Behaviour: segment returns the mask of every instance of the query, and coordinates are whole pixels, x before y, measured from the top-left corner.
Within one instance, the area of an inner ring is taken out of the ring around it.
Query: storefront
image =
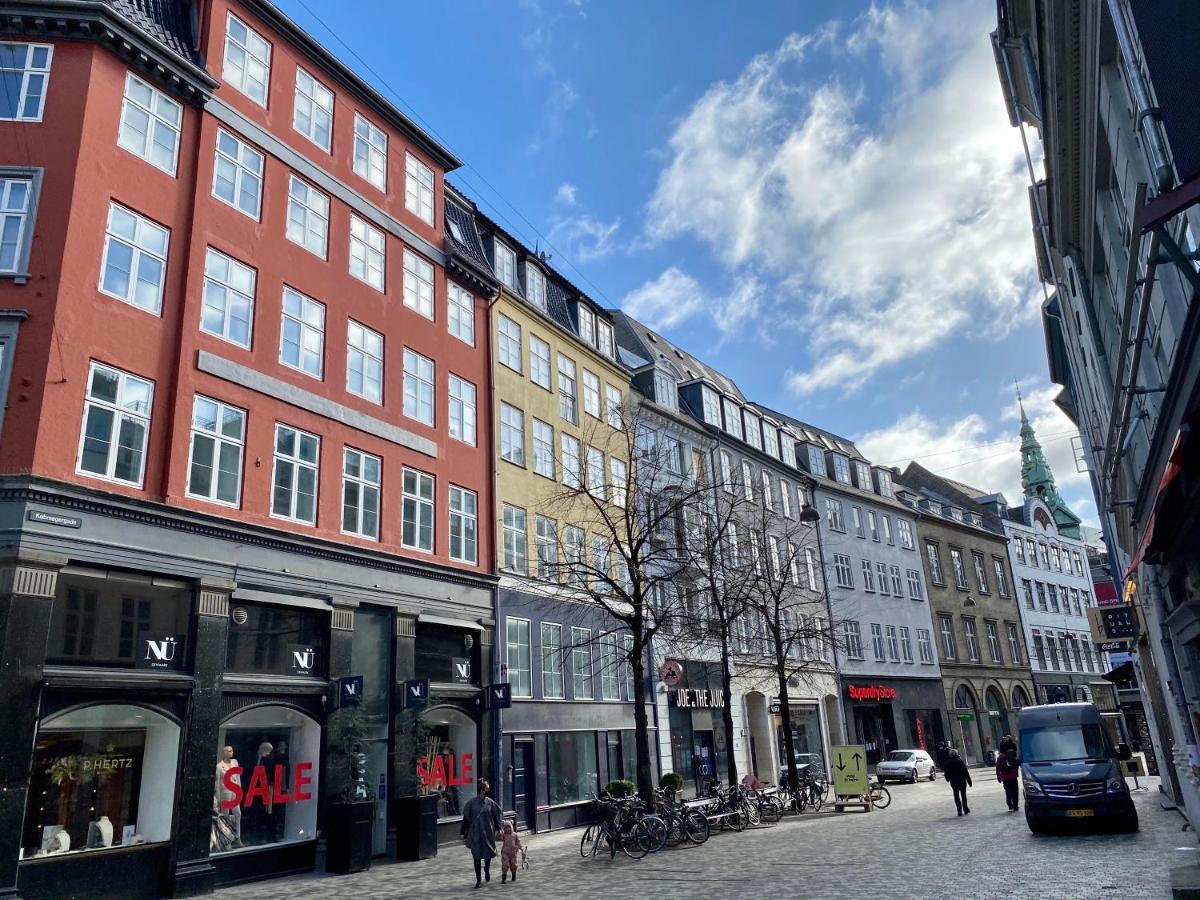
[[[843,699],[847,715],[849,741],[865,745],[869,765],[875,765],[888,753],[897,749],[921,748],[932,752],[946,736],[941,681],[934,679],[843,678]]]
[[[666,701],[670,738],[672,770],[684,778],[685,790],[702,791],[705,785],[726,780],[729,752],[722,718],[724,709],[729,700],[724,691],[719,663],[691,660],[682,661],[682,678],[674,685],[666,688]]]

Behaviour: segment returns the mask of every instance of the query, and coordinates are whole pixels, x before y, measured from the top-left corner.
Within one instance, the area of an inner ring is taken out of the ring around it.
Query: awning
[[[1126,682],[1133,680],[1135,676],[1135,670],[1132,660],[1129,660],[1117,666],[1107,673],[1101,676],[1106,680],[1113,683]]]

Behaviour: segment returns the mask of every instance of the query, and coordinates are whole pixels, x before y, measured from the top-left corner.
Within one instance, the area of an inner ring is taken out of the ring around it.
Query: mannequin
[[[222,748],[222,755],[216,766],[213,808],[214,818],[221,818],[221,823],[214,821],[210,845],[218,851],[232,849],[241,846],[241,806],[236,806],[231,809],[221,810],[221,803],[234,800],[236,795],[225,786],[224,779],[229,769],[239,766],[232,746],[227,745]],[[240,786],[242,783],[240,774],[236,773],[228,777],[231,782]]]
[[[244,801],[245,811],[245,834],[252,845],[274,842],[273,794],[273,758],[274,745],[264,740],[258,747],[256,760],[249,774],[251,781],[244,784],[254,784],[253,779],[265,780],[268,798],[266,802],[256,799]],[[260,766],[263,771],[259,774]]]
[[[99,834],[100,842],[100,846],[106,848],[112,846],[114,826],[107,815],[101,815],[96,824]]]

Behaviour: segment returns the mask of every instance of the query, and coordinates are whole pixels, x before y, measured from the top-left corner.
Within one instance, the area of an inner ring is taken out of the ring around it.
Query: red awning
[[[1184,433],[1182,429],[1177,434],[1171,454],[1157,489],[1153,506],[1139,546],[1124,576],[1127,581],[1141,563],[1153,539],[1158,515],[1166,491],[1181,470],[1180,459]]]

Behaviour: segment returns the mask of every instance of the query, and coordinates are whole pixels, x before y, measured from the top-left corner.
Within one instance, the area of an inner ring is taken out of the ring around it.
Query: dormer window
[[[779,458],[779,448],[778,429],[773,425],[765,421],[762,422],[763,442],[763,449],[769,455],[777,459]]]
[[[579,333],[581,338],[590,345],[595,346],[596,342],[596,319],[595,314],[581,303],[578,307]]]
[[[838,482],[847,484],[851,483],[851,479],[849,462],[844,456],[835,453],[831,455],[833,463],[834,476]]]
[[[720,398],[716,391],[703,384],[701,390],[703,418],[706,423],[719,428],[722,424]]]
[[[789,432],[784,431],[780,433],[780,442],[782,454],[782,460],[791,467],[796,467],[795,446],[795,437]]]
[[[598,349],[601,353],[609,358],[615,358],[615,344],[613,326],[609,323],[602,320],[597,320]]]
[[[739,407],[736,403],[728,398],[723,398],[723,404],[725,416],[725,430],[731,435],[739,439],[743,439],[743,434]]]
[[[746,442],[756,449],[761,449],[761,434],[760,419],[756,416],[747,411],[744,413],[745,421],[745,436]]]
[[[959,522],[963,522],[964,518],[963,511],[960,509],[952,507],[947,507],[950,515],[953,519]]]
[[[516,261],[514,252],[503,244],[497,241],[493,246],[494,267],[497,276],[503,284],[511,289],[515,289],[516,269]]]
[[[661,372],[656,372],[654,378],[655,401],[660,405],[672,409],[678,409],[676,382],[668,374]]]
[[[544,275],[535,267],[526,262],[525,266],[526,284],[526,296],[539,310],[546,311],[546,281]]]
[[[821,448],[812,445],[808,446],[809,472],[815,475],[827,476],[827,472],[825,462],[824,452]]]
[[[872,490],[872,484],[869,466],[865,463],[860,461],[855,461],[854,468],[857,480],[857,486],[861,489],[869,491]]]
[[[454,240],[459,243],[466,244],[466,241],[463,233],[457,221],[451,218],[447,218],[446,223],[449,230]]]
[[[881,470],[877,470],[878,491],[881,496],[886,497],[893,497],[894,491],[891,479],[891,474],[887,471]]]

